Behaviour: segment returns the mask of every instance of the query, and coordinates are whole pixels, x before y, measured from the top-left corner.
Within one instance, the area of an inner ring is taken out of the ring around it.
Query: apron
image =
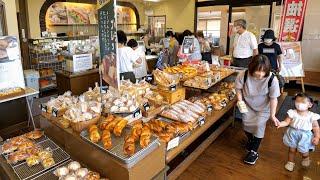
[[[244,86],[246,86],[245,87],[242,94],[247,105],[248,112],[243,114],[242,120],[244,130],[248,132],[253,134],[255,137],[259,138],[263,138],[265,133],[266,124],[270,117],[270,107],[269,103],[270,103],[268,83],[269,77],[262,81],[257,81],[252,79],[252,77],[248,75],[248,77],[247,81]]]
[[[269,119],[270,115],[270,111],[266,110],[267,111],[256,111],[251,108],[247,106],[248,112],[243,114],[242,117],[242,122],[244,131],[248,132],[252,134],[256,137],[259,138],[263,138],[265,133],[266,124]]]

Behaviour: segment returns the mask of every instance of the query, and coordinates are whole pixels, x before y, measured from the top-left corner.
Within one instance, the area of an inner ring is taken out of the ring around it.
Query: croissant
[[[90,133],[99,129],[98,128],[96,125],[91,125],[90,127],[89,125],[88,132]]]
[[[172,139],[173,135],[173,133],[159,133],[157,134],[160,140],[166,143],[167,143]]]
[[[189,131],[190,128],[188,124],[186,123],[175,123],[175,126],[177,130],[177,132],[181,134],[181,133],[185,133]]]
[[[117,136],[121,136],[121,134],[124,127],[125,129],[126,124],[127,126],[128,121],[124,119],[123,119],[119,121],[116,125],[113,130],[113,133]]]
[[[115,127],[120,120],[116,120],[115,118],[115,120],[109,123],[105,128],[106,130],[113,131]]]
[[[112,143],[111,134],[109,130],[104,130],[102,134],[102,143],[105,149],[109,150],[112,146]]]
[[[102,130],[106,129],[106,126],[116,118],[112,115],[110,115],[104,119],[100,124],[99,128]]]
[[[100,141],[101,137],[99,133],[98,129],[96,125],[92,125],[91,127],[90,125],[89,132],[89,136],[90,140],[94,143],[96,143]]]
[[[151,131],[149,127],[145,126],[144,126],[142,130],[142,132],[140,138],[140,144],[141,148],[144,148],[148,146],[150,142],[151,135]]]
[[[133,136],[130,135],[125,138],[125,142],[124,145],[123,150],[125,154],[130,156],[134,154],[135,152],[135,140]]]

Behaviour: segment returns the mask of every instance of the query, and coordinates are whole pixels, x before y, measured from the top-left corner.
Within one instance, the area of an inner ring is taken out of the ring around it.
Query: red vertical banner
[[[283,9],[280,27],[279,41],[298,41],[302,30],[305,14],[307,4],[307,0],[285,0]]]

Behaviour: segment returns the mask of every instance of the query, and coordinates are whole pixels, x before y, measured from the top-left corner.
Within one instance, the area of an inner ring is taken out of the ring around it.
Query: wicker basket
[[[99,122],[100,116],[100,115],[90,120],[81,122],[75,122],[77,123],[70,121],[71,128],[75,131],[78,132],[80,132],[85,129],[89,127],[90,125],[97,124],[98,120]]]

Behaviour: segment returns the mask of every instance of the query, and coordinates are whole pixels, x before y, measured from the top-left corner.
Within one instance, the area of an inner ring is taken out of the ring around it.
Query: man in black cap
[[[280,72],[281,70],[283,55],[282,57],[282,52],[281,48],[279,44],[275,43],[276,37],[275,39],[274,31],[272,30],[267,30],[263,36],[262,38],[263,42],[258,45],[258,50],[260,55],[261,54],[265,55],[269,58],[272,69],[275,72]]]

